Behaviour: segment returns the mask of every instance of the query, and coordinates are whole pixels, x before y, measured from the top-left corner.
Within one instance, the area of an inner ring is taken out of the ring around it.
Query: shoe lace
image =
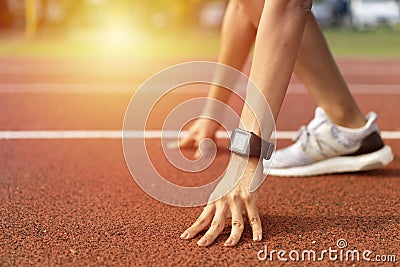
[[[295,142],[300,142],[303,151],[304,151],[308,148],[311,142],[310,143],[311,135],[312,133],[309,131],[308,127],[303,125],[303,126],[300,127],[296,136],[293,140]],[[315,135],[314,134],[316,143],[320,150],[322,150],[322,147],[319,139],[317,135]]]

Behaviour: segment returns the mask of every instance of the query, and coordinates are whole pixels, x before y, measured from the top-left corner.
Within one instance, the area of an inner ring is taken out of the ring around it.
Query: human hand
[[[208,150],[207,146],[200,146],[201,142],[206,139],[212,139],[215,143],[215,133],[220,125],[213,120],[205,118],[198,118],[194,123],[188,130],[188,135],[177,142],[179,143],[170,143],[167,147],[171,149],[176,148],[181,148],[194,149],[195,153],[194,155],[195,159],[199,158],[202,155],[207,155]]]
[[[184,231],[180,238],[185,239],[190,239],[194,237],[201,231],[209,227],[208,231],[205,234],[196,244],[204,247],[213,243],[216,238],[220,235],[225,226],[226,219],[231,217],[232,225],[231,233],[228,239],[225,241],[224,246],[235,246],[239,241],[242,235],[244,227],[243,211],[247,212],[248,219],[253,233],[253,241],[260,241],[262,238],[262,226],[257,206],[258,198],[258,186],[254,186],[254,183],[261,183],[263,179],[262,164],[258,158],[245,158],[232,153],[231,160],[228,165],[226,173],[217,187],[211,197],[212,200],[217,199],[206,206],[203,211],[194,224]],[[232,183],[236,184],[230,192],[226,194],[222,191],[232,189]],[[256,189],[251,193],[251,188]]]

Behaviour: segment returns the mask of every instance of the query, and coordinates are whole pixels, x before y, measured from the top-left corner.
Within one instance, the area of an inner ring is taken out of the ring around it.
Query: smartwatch
[[[252,132],[247,131],[237,128],[233,130],[232,134],[228,148],[231,152],[244,156],[257,157],[269,160],[274,150],[274,144],[266,141],[261,138]]]

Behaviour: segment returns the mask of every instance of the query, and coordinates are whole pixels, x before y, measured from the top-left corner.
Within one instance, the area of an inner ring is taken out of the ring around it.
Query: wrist
[[[247,131],[240,128],[237,128],[233,130],[228,148],[232,152],[239,155],[246,157],[255,157],[259,159],[265,159],[269,160],[271,158],[274,148],[274,144],[267,141],[252,132]]]

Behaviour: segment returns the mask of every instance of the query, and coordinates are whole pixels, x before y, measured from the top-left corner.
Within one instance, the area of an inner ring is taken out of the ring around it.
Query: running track
[[[101,60],[91,61],[0,58],[0,137],[0,239],[0,266],[29,265],[107,266],[111,265],[158,266],[235,266],[282,265],[275,255],[274,261],[259,262],[257,252],[267,246],[269,250],[312,250],[337,249],[336,240],[345,239],[349,245],[344,249],[370,250],[372,261],[376,255],[396,255],[400,261],[400,138],[400,60],[339,60],[340,67],[363,111],[375,110],[379,115],[378,122],[395,154],[395,162],[383,169],[370,172],[296,179],[269,177],[260,190],[260,212],[264,228],[264,238],[262,243],[251,242],[251,232],[247,226],[240,244],[234,248],[224,248],[223,243],[230,233],[228,227],[212,247],[200,249],[196,246],[197,238],[192,241],[183,241],[178,238],[181,232],[197,218],[202,208],[177,208],[160,203],[143,193],[131,177],[125,164],[119,135],[125,110],[135,88],[149,76],[167,66],[185,61],[163,62],[138,62],[131,60]],[[312,117],[315,105],[297,80],[293,78],[277,126],[278,131],[286,138]],[[160,169],[168,173],[176,183],[184,185],[204,184],[226,164],[227,154],[217,157],[216,166],[202,175],[195,175],[191,179],[170,167],[163,161],[158,162]],[[360,264],[374,267],[376,262],[364,262],[330,261],[326,255],[324,261],[318,263],[307,261],[299,264],[324,265],[328,263],[338,265]],[[161,148],[156,138],[149,141],[149,154],[157,156]],[[278,146],[290,144],[287,139],[278,139]],[[181,100],[193,95],[184,95],[172,99]],[[74,138],[61,138],[63,134],[72,134]],[[226,138],[219,141],[220,148],[226,144]],[[205,93],[204,88],[199,88],[196,95]],[[157,131],[160,122],[150,126]]]

